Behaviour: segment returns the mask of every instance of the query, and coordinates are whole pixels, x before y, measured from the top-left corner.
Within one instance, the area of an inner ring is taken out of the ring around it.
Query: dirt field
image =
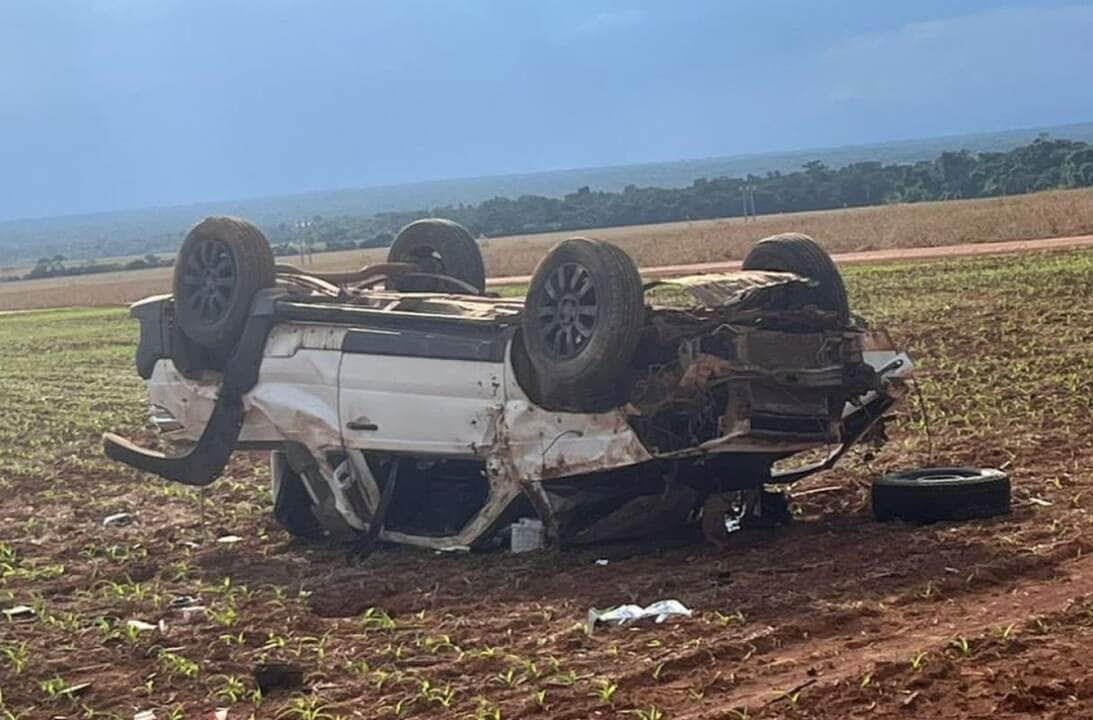
[[[482,246],[489,277],[529,275],[539,261],[557,241],[578,234],[609,240],[622,246],[644,267],[742,259],[754,241],[776,232],[798,231],[811,234],[834,253],[950,245],[1093,234],[1093,189],[1048,192],[994,199],[941,202],[766,216],[745,224],[740,218],[521,236],[489,239]],[[156,269],[0,284],[0,310],[53,307],[122,305],[170,289],[170,268]],[[344,270],[384,260],[386,249],[315,254],[313,267],[318,270]]]
[[[875,523],[868,514],[867,481],[878,472],[928,462],[928,444],[914,402],[904,405],[889,444],[873,456],[858,451],[839,468],[796,487],[797,521],[788,529],[743,532],[730,552],[720,554],[687,536],[559,553],[444,555],[399,548],[382,549],[359,568],[346,564],[341,549],[293,542],[272,522],[264,457],[240,457],[207,494],[203,525],[196,494],[105,462],[97,437],[107,427],[141,434],[142,390],[130,363],[136,329],[120,310],[47,311],[0,316],[0,387],[6,411],[0,420],[0,605],[11,619],[0,620],[0,718],[131,717],[140,709],[156,709],[156,718],[198,718],[217,706],[230,708],[229,718],[702,718],[1064,718],[1088,716],[1093,697],[1093,433],[1093,251],[847,268],[854,309],[888,326],[916,359],[930,410],[934,462],[1006,467],[1015,481],[1015,512],[1003,520],[926,526]],[[584,632],[588,608],[675,598],[694,610],[693,618]],[[304,667],[308,690],[256,696],[251,667],[277,659]],[[133,515],[126,527],[103,527],[104,518],[120,511]],[[188,601],[206,610],[179,609]]]

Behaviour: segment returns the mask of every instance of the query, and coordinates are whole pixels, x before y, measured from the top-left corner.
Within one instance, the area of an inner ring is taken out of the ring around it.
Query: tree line
[[[800,170],[734,177],[700,178],[687,187],[672,188],[627,186],[620,192],[597,191],[584,186],[563,197],[525,195],[515,198],[496,197],[481,202],[361,216],[312,217],[293,223],[263,228],[276,255],[293,255],[304,249],[314,252],[389,246],[402,225],[423,217],[445,217],[464,224],[477,238],[741,216],[747,213],[773,214],[897,203],[992,197],[1053,189],[1093,187],[1093,146],[1084,142],[1044,137],[1006,152],[946,151],[933,160],[905,163],[857,162],[834,169],[817,160],[806,162]],[[24,278],[70,275],[166,265],[172,261],[151,255],[125,263],[66,263],[62,257],[43,258]]]
[[[799,212],[895,203],[993,197],[1052,189],[1093,187],[1093,146],[1083,142],[1043,137],[1007,152],[971,153],[965,150],[944,152],[933,160],[899,164],[859,162],[833,169],[819,161],[811,161],[795,172],[771,172],[762,176],[701,178],[686,187],[670,188],[628,186],[620,192],[595,191],[585,186],[561,198],[529,195],[512,198],[497,197],[475,204],[438,207],[414,211],[382,213],[365,217],[312,218],[305,228],[282,225],[266,229],[272,243],[288,255],[302,240],[317,249],[388,246],[401,226],[421,217],[438,216],[461,222],[476,236],[486,237],[741,216],[747,212],[762,214]],[[751,197],[751,206],[745,207],[745,195]]]

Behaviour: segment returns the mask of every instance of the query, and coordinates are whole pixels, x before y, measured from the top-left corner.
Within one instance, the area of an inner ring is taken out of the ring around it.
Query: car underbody
[[[275,518],[295,536],[354,539],[370,548],[378,539],[442,550],[488,545],[518,518],[538,518],[554,545],[639,536],[698,520],[712,542],[762,507],[763,488],[788,484],[829,467],[867,434],[883,439],[883,421],[912,365],[886,335],[850,313],[842,277],[826,252],[809,237],[790,233],[757,242],[738,272],[644,283],[631,257],[609,243],[577,237],[557,244],[537,267],[524,298],[503,298],[485,292],[485,270],[476,241],[465,228],[445,219],[416,220],[398,233],[385,264],[325,275],[275,263],[262,232],[245,220],[208,217],[189,232],[176,260],[174,293],[138,302],[131,310],[142,326],[136,368],[148,382],[151,416],[170,452],[149,451],[111,433],[104,435],[105,452],[113,459],[179,483],[202,486],[214,482],[236,450],[271,450]]]
[[[436,549],[467,548],[489,542],[504,526],[521,516],[539,516],[555,543],[570,544],[651,533],[693,517],[710,496],[794,481],[828,466],[879,422],[893,401],[893,383],[911,369],[885,333],[841,325],[829,314],[808,306],[784,310],[786,291],[810,281],[790,273],[742,272],[677,279],[658,284],[691,297],[685,309],[651,306],[626,385],[627,402],[604,413],[547,410],[533,400],[537,378],[524,358],[519,323],[524,301],[464,295],[373,292],[348,300],[313,291],[273,290],[266,299],[273,320],[261,347],[258,379],[242,397],[243,419],[235,448],[273,450],[273,482],[302,480],[324,533],[342,538],[367,531],[387,486],[397,481],[379,538]],[[176,447],[185,449],[200,440],[222,391],[223,372],[184,366],[185,355],[172,346],[172,299],[160,296],[135,305],[132,313],[142,320],[141,368],[147,374],[154,421]],[[771,473],[773,462],[816,448],[829,450],[824,458],[803,468]]]

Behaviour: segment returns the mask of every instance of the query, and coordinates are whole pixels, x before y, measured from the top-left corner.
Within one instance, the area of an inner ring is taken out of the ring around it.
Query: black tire
[[[849,307],[845,285],[837,268],[830,255],[809,236],[799,233],[783,233],[760,240],[751,249],[742,264],[742,269],[787,272],[791,272],[816,281],[818,286],[807,290],[806,301],[822,309],[836,313],[841,323],[848,324],[850,319]]]
[[[312,511],[313,501],[300,476],[289,467],[287,460],[274,453],[272,461],[272,489],[274,505],[273,515],[278,524],[294,537],[310,540],[324,539],[325,534],[321,524]]]
[[[875,517],[882,521],[894,519],[925,522],[986,518],[1009,513],[1011,504],[1011,486],[1009,476],[1000,470],[960,467],[941,467],[937,468],[923,468],[905,472],[888,474],[874,480],[872,490],[872,504]]]
[[[438,218],[428,218],[415,221],[401,229],[389,250],[387,262],[413,263],[421,273],[448,275],[474,288],[479,295],[485,291],[485,271],[480,249],[469,231],[461,225],[450,220]],[[452,292],[452,285],[435,278],[412,277],[394,277],[386,283],[389,289],[404,292]]]
[[[641,279],[633,259],[611,244],[574,237],[556,245],[536,268],[529,287],[523,318],[523,341],[536,378],[538,389],[536,401],[548,409],[581,412],[600,412],[616,406],[621,402],[620,386],[634,354],[644,323],[644,300]]]
[[[197,345],[224,354],[234,347],[246,323],[254,296],[259,290],[273,286],[275,282],[274,259],[269,244],[259,229],[247,221],[229,217],[209,217],[193,227],[187,235],[176,258],[173,282],[175,315],[181,331]]]

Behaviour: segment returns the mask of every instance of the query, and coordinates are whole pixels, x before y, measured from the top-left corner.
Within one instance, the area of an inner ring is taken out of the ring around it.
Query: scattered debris
[[[91,686],[92,682],[85,682],[72,685],[65,688],[60,691],[60,694],[66,696],[70,699],[74,699],[80,695]]]
[[[823,494],[840,490],[843,486],[834,485],[832,486],[827,486],[810,489],[793,493],[794,498],[804,497],[814,495]]]
[[[600,566],[606,566],[609,564],[609,560],[605,559],[598,559],[595,561],[595,565]]]
[[[302,686],[304,682],[304,672],[301,667],[288,663],[262,663],[255,667],[252,674],[259,689],[264,696],[275,689],[294,689]]]
[[[128,627],[132,627],[139,632],[154,630],[159,626],[136,619],[131,619],[126,622]]]
[[[196,605],[198,601],[194,596],[184,595],[180,596],[177,596],[169,602],[169,607],[176,609]]]
[[[24,605],[17,605],[3,610],[3,614],[8,621],[15,622],[27,622],[32,621],[36,613],[32,607]]]
[[[235,535],[225,535],[217,538],[216,542],[222,544],[232,544],[240,542],[243,538],[239,536]]]
[[[228,716],[228,708],[218,708],[214,710],[209,712],[207,716],[208,720],[227,720]]]
[[[545,533],[543,524],[540,520],[528,518],[522,518],[511,526],[511,553],[521,553],[541,549],[545,543]]]
[[[142,710],[135,713],[132,720],[156,720],[155,712],[151,709],[146,710]]]
[[[200,620],[205,617],[206,611],[206,607],[199,605],[192,605],[176,609],[179,616],[179,624],[189,624]]]
[[[672,599],[659,601],[644,607],[636,605],[624,605],[602,611],[595,608],[589,610],[587,618],[587,632],[591,633],[597,623],[609,622],[621,625],[633,621],[650,617],[654,617],[656,623],[663,623],[669,616],[678,615],[689,617],[694,613],[677,600]]]
[[[123,527],[129,525],[133,522],[133,517],[128,513],[122,512],[107,516],[102,522],[103,527]]]

